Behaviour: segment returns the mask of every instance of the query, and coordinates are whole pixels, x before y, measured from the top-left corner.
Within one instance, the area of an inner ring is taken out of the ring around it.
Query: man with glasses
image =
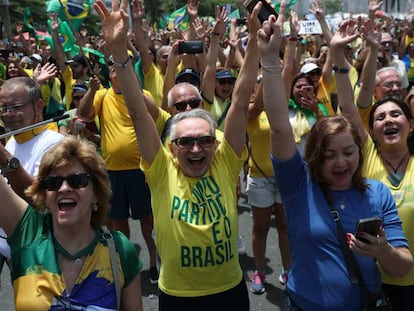
[[[409,85],[409,81],[408,80],[406,67],[403,61],[398,58],[398,54],[394,57],[394,44],[392,36],[386,32],[381,33],[381,42],[382,50],[384,57],[388,60],[388,65],[395,68],[399,74],[401,78],[402,85],[403,91],[402,98],[405,98],[405,92]]]
[[[9,139],[5,146],[0,142],[0,166],[1,174],[6,178],[13,189],[18,195],[25,199],[26,197],[24,192],[27,187],[31,185],[37,173],[41,158],[46,151],[60,141],[64,136],[54,131],[50,130],[44,125],[16,135]],[[0,88],[0,110],[2,119],[6,129],[13,131],[41,122],[44,104],[42,97],[40,86],[32,79],[25,77],[17,77],[5,81]],[[0,253],[9,255],[1,251],[9,247],[5,244],[5,240],[0,238],[0,241],[4,247],[0,246]],[[3,265],[1,258],[0,271]]]
[[[380,69],[376,72],[374,93],[375,101],[377,101],[385,96],[394,96],[400,99],[404,98],[403,97],[403,90],[402,81],[401,77],[398,72],[394,67],[385,67]]]
[[[156,244],[162,261],[159,284],[159,310],[227,309],[244,311],[249,309],[249,299],[237,252],[236,243],[238,232],[238,214],[235,190],[240,170],[247,154],[245,139],[247,108],[252,90],[256,81],[256,75],[259,63],[256,36],[260,23],[257,17],[261,6],[257,4],[249,18],[249,37],[244,62],[241,68],[233,102],[228,111],[224,140],[218,145],[215,136],[215,121],[205,109],[194,109],[176,114],[171,122],[171,143],[168,150],[162,146],[156,126],[144,102],[145,100],[131,64],[122,65],[127,56],[126,44],[129,19],[124,11],[128,4],[128,0],[122,0],[120,6],[117,0],[113,0],[112,5],[114,12],[111,13],[102,1],[98,0],[93,6],[101,19],[107,50],[118,64],[115,68],[123,95],[134,126],[142,157],[141,167],[144,171],[151,189],[156,235]]]

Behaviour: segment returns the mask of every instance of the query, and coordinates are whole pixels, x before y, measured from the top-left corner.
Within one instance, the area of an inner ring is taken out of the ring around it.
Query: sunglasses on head
[[[194,99],[184,100],[186,101],[177,102],[174,104],[175,108],[179,111],[185,111],[187,107],[188,106],[189,106],[193,109],[194,108],[198,108],[200,104],[201,100],[197,98],[192,98]]]
[[[91,176],[86,173],[79,174],[73,174],[66,176],[48,176],[40,178],[40,187],[48,191],[56,191],[62,187],[63,181],[67,182],[71,188],[76,189],[87,187],[89,180]]]
[[[226,84],[230,85],[234,85],[235,83],[235,79],[218,79],[218,83],[221,85],[226,85]]]
[[[200,147],[211,147],[214,145],[216,138],[213,136],[202,136],[200,137],[180,137],[173,140],[171,142],[176,144],[179,148],[183,149],[187,149],[191,148],[196,142]]]

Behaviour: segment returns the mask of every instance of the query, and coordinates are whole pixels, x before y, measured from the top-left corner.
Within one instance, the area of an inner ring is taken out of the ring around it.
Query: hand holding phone
[[[203,53],[204,50],[202,41],[180,41],[178,45],[178,50],[179,54],[199,54]]]
[[[270,15],[274,15],[277,20],[278,15],[272,6],[265,0],[245,0],[243,4],[250,13],[252,12],[255,6],[259,1],[262,2],[262,7],[258,15],[259,20],[263,25],[263,22],[267,20]]]
[[[354,234],[356,238],[366,243],[370,243],[370,242],[362,237],[360,233],[362,232],[367,233],[371,235],[376,236],[379,234],[381,226],[382,226],[382,222],[381,218],[377,217],[371,217],[373,218],[369,218],[361,219],[359,220],[356,226],[355,234]]]

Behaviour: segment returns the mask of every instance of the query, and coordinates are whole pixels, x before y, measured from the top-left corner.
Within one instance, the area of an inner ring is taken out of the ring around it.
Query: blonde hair
[[[70,135],[68,135],[57,144],[46,152],[42,158],[40,165],[38,174],[30,187],[24,192],[31,200],[35,208],[41,211],[47,210],[46,201],[46,190],[42,188],[39,181],[41,177],[47,177],[53,169],[66,166],[76,162],[80,163],[91,177],[94,194],[98,200],[97,205],[98,209],[92,212],[91,223],[94,227],[98,227],[104,224],[108,212],[110,208],[109,200],[111,193],[110,184],[104,160],[98,153],[94,144],[86,140]]]

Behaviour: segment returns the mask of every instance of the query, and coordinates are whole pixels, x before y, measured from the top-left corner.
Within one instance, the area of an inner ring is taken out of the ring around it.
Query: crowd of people
[[[262,1],[257,3],[242,25],[229,18],[225,7],[217,6],[212,26],[198,16],[198,1],[188,0],[186,8],[190,25],[187,31],[155,31],[147,24],[142,0],[113,0],[111,10],[100,0],[93,5],[101,21],[101,36],[77,33],[77,43],[86,50],[74,56],[65,51],[59,36],[60,19],[53,14],[49,21],[53,45],[24,38],[21,25],[17,25],[19,47],[0,61],[0,107],[2,132],[10,132],[0,144],[0,198],[0,256],[10,270],[17,310],[88,310],[92,308],[110,310],[142,310],[141,279],[142,262],[130,237],[129,219],[138,220],[149,255],[149,283],[158,286],[159,310],[250,310],[248,290],[257,295],[266,292],[266,262],[267,237],[273,219],[277,228],[281,265],[279,281],[286,289],[285,310],[414,310],[413,232],[410,228],[414,218],[414,115],[414,21],[377,17],[383,1],[369,0],[368,17],[344,20],[334,32],[327,23],[320,0],[313,2],[310,9],[321,26],[322,34],[300,35],[300,20],[294,11],[287,12],[286,1],[282,0],[279,13],[260,23]],[[247,284],[239,260],[240,246],[238,204],[243,183],[252,213],[251,240],[255,268]],[[382,224],[374,231],[355,234],[357,222],[375,217]],[[182,49],[186,42],[200,42],[202,49]],[[57,122],[41,122],[63,114],[67,117]]]

